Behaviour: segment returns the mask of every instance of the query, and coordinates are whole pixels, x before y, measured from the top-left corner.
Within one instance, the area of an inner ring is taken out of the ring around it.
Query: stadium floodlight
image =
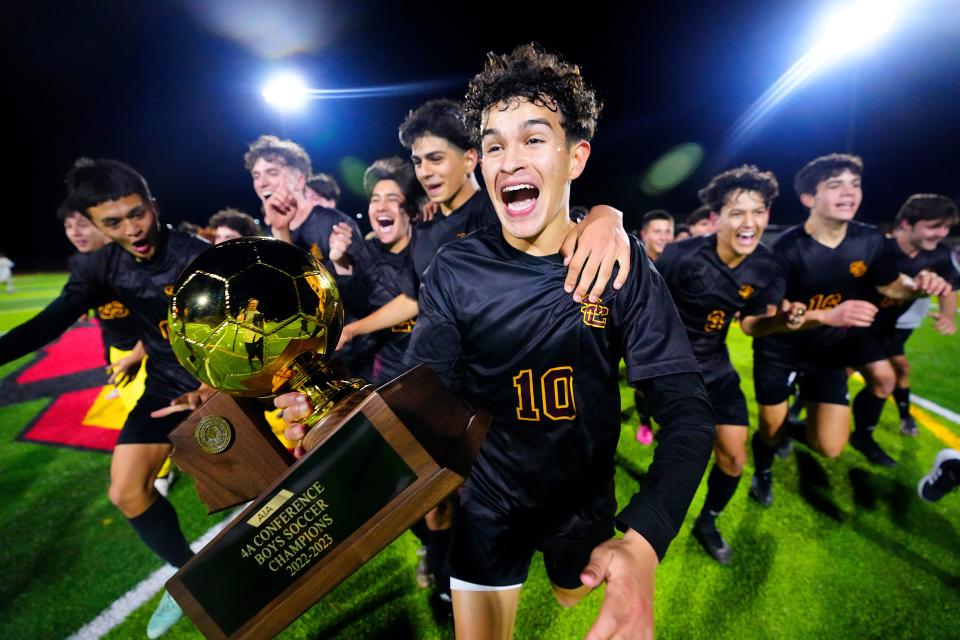
[[[303,107],[310,96],[310,92],[304,80],[299,76],[291,72],[283,72],[272,77],[263,90],[262,95],[268,103],[283,111],[294,111]]]
[[[824,27],[814,45],[766,90],[735,124],[725,145],[727,155],[731,155],[749,138],[763,119],[780,103],[801,86],[832,63],[865,49],[891,30],[909,0],[854,0],[849,4],[834,9],[826,15],[823,21]]]

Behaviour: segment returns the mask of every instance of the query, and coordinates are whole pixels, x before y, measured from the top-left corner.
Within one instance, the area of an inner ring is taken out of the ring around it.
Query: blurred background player
[[[956,332],[957,290],[960,285],[960,274],[951,258],[951,252],[941,241],[948,236],[951,227],[957,223],[958,213],[956,205],[949,197],[936,194],[914,194],[907,199],[898,211],[889,243],[896,257],[899,270],[909,276],[914,276],[922,270],[931,270],[945,279],[952,287],[938,299],[939,310],[934,314],[934,329],[943,335],[951,335]],[[873,326],[896,375],[896,385],[892,393],[899,411],[901,433],[908,436],[917,436],[917,426],[910,412],[910,364],[904,352],[904,344],[926,315],[931,300],[925,296],[911,303],[899,302],[884,298],[878,301],[879,312]]]
[[[711,234],[716,231],[716,220],[711,216],[711,212],[706,205],[702,205],[689,214],[685,221],[691,235],[697,237]]]
[[[3,252],[0,252],[0,286],[2,284],[6,293],[13,293],[15,290],[13,283],[13,276],[12,271],[16,264]]]
[[[306,184],[305,193],[307,201],[314,207],[319,206],[332,209],[336,209],[341,193],[339,185],[333,177],[325,173],[316,173],[307,179]]]
[[[264,235],[256,221],[250,215],[233,208],[226,208],[215,213],[208,221],[208,228],[212,228],[214,232],[214,245],[219,244],[228,240],[241,237],[255,237]]]
[[[643,215],[639,234],[647,254],[651,260],[656,261],[666,246],[674,240],[674,219],[666,210],[652,210]]]

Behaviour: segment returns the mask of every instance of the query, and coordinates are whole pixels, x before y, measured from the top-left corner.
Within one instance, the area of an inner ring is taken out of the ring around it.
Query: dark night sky
[[[255,213],[258,205],[241,162],[246,143],[265,132],[293,138],[308,148],[316,169],[334,174],[343,183],[343,158],[351,156],[363,163],[401,152],[395,130],[407,111],[430,97],[460,97],[470,76],[480,70],[486,51],[502,52],[533,39],[579,63],[606,103],[586,173],[573,187],[574,204],[609,203],[625,211],[629,227],[648,209],[663,206],[682,217],[696,206],[696,190],[717,170],[747,161],[772,170],[780,177],[782,195],[774,209],[774,223],[799,223],[803,214],[790,186],[794,172],[812,157],[833,151],[854,151],[865,159],[865,199],[860,218],[874,223],[889,219],[909,193],[932,190],[958,197],[960,134],[960,5],[954,0],[916,0],[895,31],[867,53],[834,65],[791,95],[759,126],[747,146],[722,159],[723,142],[738,118],[813,42],[815,26],[827,2],[700,2],[586,3],[595,13],[557,12],[546,3],[465,4],[453,13],[434,3],[309,2],[227,2],[223,1],[19,3],[7,9],[1,45],[7,70],[6,119],[8,199],[0,245],[23,270],[61,264],[71,250],[53,214],[63,194],[62,175],[76,156],[117,157],[144,173],[160,203],[165,222],[201,221],[228,204]],[[339,88],[450,80],[448,90],[386,98],[314,101],[300,114],[281,117],[259,95],[269,71],[293,66],[309,78],[312,86]],[[660,154],[686,141],[701,144],[707,155],[695,174],[672,190],[655,198],[640,191],[641,177]],[[244,41],[296,43],[295,29],[316,27],[307,38],[310,50],[272,59]],[[348,193],[340,207],[349,212],[366,211],[361,197]]]

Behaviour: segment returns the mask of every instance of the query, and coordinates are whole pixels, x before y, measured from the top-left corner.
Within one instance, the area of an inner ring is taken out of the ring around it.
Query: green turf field
[[[688,533],[703,498],[703,487],[691,507],[691,513],[658,572],[656,602],[658,638],[952,638],[960,626],[960,492],[932,505],[917,499],[914,485],[943,444],[924,428],[915,440],[898,435],[895,407],[889,404],[877,438],[900,463],[892,471],[868,466],[857,452],[848,449],[838,460],[825,460],[798,446],[793,457],[775,464],[775,505],[765,510],[748,499],[744,482],[719,524],[734,548],[734,563],[723,568],[707,557]],[[109,463],[108,456],[17,442],[13,438],[48,401],[0,406],[0,518],[0,597],[0,638],[59,638],[78,629],[160,566],[106,499]],[[407,533],[288,629],[284,638],[439,638],[452,636],[450,623],[435,623],[426,593],[413,582],[416,540]],[[908,342],[915,393],[960,412],[960,336],[944,338],[924,326]],[[603,594],[595,593],[576,609],[564,610],[554,604],[542,567],[536,562],[522,597],[516,636],[524,638],[582,638],[597,610]],[[629,416],[622,429],[617,480],[618,500],[625,501],[637,487],[636,477],[650,462],[652,450],[635,443],[631,393],[625,387],[621,393]],[[11,298],[0,297],[0,331],[8,329],[55,294],[64,278],[16,278],[18,292]],[[215,520],[206,517],[189,481],[177,482],[170,494],[191,540],[202,534]],[[140,638],[157,596],[108,634],[113,638]],[[749,343],[735,328],[731,333],[731,348],[752,404]],[[195,638],[200,636],[188,621],[181,621],[167,638]],[[18,364],[0,367],[0,377],[10,374]],[[940,420],[958,435],[960,427]]]

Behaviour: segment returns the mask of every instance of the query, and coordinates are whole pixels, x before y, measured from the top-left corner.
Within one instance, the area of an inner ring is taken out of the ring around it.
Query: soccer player
[[[462,108],[451,100],[434,100],[426,103],[409,113],[400,128],[400,142],[410,150],[417,177],[430,202],[439,206],[441,215],[415,226],[411,248],[414,287],[367,317],[346,325],[341,333],[340,346],[357,336],[385,329],[413,319],[417,314],[417,287],[424,272],[441,246],[459,237],[498,222],[490,199],[481,189],[474,174],[478,161],[478,150],[464,126]],[[578,302],[586,296],[594,302],[609,281],[615,262],[622,267],[614,281],[614,288],[621,287],[630,266],[627,240],[619,213],[609,207],[597,206],[566,237],[561,252],[568,257],[569,270],[563,286]]]
[[[338,282],[345,304],[355,304],[354,314],[363,316],[388,303],[403,292],[414,290],[413,275],[410,266],[410,250],[413,222],[419,214],[420,205],[425,197],[409,161],[394,157],[375,161],[364,173],[364,187],[369,196],[368,217],[375,236],[367,240],[370,262],[364,269],[355,271],[346,250],[354,240],[348,228],[336,227],[330,240],[330,257],[340,278]],[[379,386],[404,373],[403,359],[415,321],[409,321],[372,334],[374,354],[370,382]]]
[[[934,328],[943,335],[951,335],[956,332],[957,290],[960,285],[960,274],[952,261],[950,251],[941,241],[948,236],[951,226],[957,223],[958,211],[955,203],[946,196],[934,194],[914,194],[907,199],[898,211],[892,236],[886,240],[894,255],[900,272],[912,277],[924,270],[934,271],[950,284],[950,289],[939,297],[939,310],[935,315]],[[867,338],[880,344],[896,375],[896,384],[893,393],[899,412],[901,433],[910,436],[917,436],[917,426],[909,412],[910,402],[909,362],[904,353],[904,346],[913,329],[898,329],[900,320],[910,308],[910,304],[878,296],[876,302],[879,309],[875,323],[864,331]]]
[[[172,449],[166,435],[182,418],[171,414],[172,410],[197,406],[201,397],[197,381],[179,366],[165,334],[168,305],[173,283],[183,268],[210,245],[183,234],[160,226],[156,206],[145,179],[132,168],[114,159],[80,162],[67,175],[69,206],[89,218],[112,242],[78,261],[59,297],[33,318],[0,338],[0,364],[34,351],[59,335],[85,311],[115,297],[137,317],[139,334],[148,355],[146,389],[122,429],[112,456],[109,496],[146,545],[165,561],[179,568],[193,555],[171,504],[154,489],[153,479]],[[181,617],[182,612],[166,592],[148,627],[148,637],[157,638]]]
[[[711,212],[707,206],[703,205],[690,213],[686,219],[686,224],[689,229],[691,235],[695,237],[712,234],[716,232],[716,220],[711,216]]]
[[[219,244],[228,240],[243,237],[253,237],[263,235],[257,223],[250,215],[233,208],[227,208],[217,212],[209,219],[208,226],[214,230],[214,239],[213,244]]]
[[[316,173],[306,180],[305,193],[308,202],[314,207],[319,206],[332,209],[336,209],[341,192],[338,184],[333,177],[325,173]]]
[[[420,314],[406,359],[410,365],[425,361],[449,384],[460,369],[460,388],[472,404],[493,414],[493,422],[464,487],[454,520],[450,557],[456,634],[460,637],[511,638],[520,590],[535,550],[540,548],[557,598],[565,606],[573,606],[593,588],[606,581],[605,601],[589,638],[652,634],[653,579],[656,567],[683,518],[709,457],[714,421],[695,360],[667,290],[635,241],[630,244],[634,268],[621,290],[605,289],[597,302],[575,302],[560,289],[566,273],[559,250],[573,223],[568,214],[570,183],[584,170],[600,105],[577,68],[529,44],[505,56],[489,55],[484,71],[471,81],[465,103],[468,127],[480,137],[484,183],[501,222],[444,246],[426,273],[420,294]],[[628,380],[646,390],[664,431],[643,487],[616,519],[625,536],[614,540],[613,458],[620,430],[618,368],[621,355],[627,360]],[[298,406],[294,398],[284,397],[277,403]]]
[[[255,192],[262,202],[265,223],[270,226],[273,236],[306,249],[330,269],[328,243],[333,228],[338,224],[347,224],[359,238],[359,230],[349,216],[333,208],[311,204],[306,194],[306,185],[311,172],[311,162],[308,154],[301,146],[290,140],[282,140],[272,135],[263,135],[250,144],[244,159],[245,168],[250,172]],[[351,249],[352,254],[363,250],[363,243],[355,243]],[[362,261],[363,255],[351,255],[356,260]]]
[[[709,214],[714,233],[667,245],[656,264],[672,295],[698,361],[717,420],[714,448],[715,463],[708,477],[708,493],[702,510],[693,528],[694,536],[714,559],[723,564],[730,563],[733,552],[716,527],[716,520],[735,493],[747,456],[748,412],[739,377],[730,360],[725,340],[731,321],[739,314],[741,327],[747,335],[758,336],[780,330],[796,330],[802,325],[801,305],[787,303],[781,310],[782,292],[777,278],[778,264],[773,252],[759,243],[770,218],[770,208],[779,191],[776,177],[753,166],[745,165],[717,174],[698,194]]]
[[[666,210],[653,210],[643,214],[640,232],[640,236],[650,260],[656,261],[666,246],[674,240],[674,219]]]
[[[892,387],[880,392],[875,387],[886,383],[875,371],[890,363],[872,361],[844,340],[847,327],[870,327],[878,309],[863,297],[868,286],[897,301],[942,292],[948,287],[941,277],[929,272],[921,272],[913,281],[899,273],[882,235],[875,227],[852,221],[862,200],[861,179],[863,164],[859,157],[846,154],[832,154],[812,160],[794,176],[795,191],[810,214],[803,224],[787,229],[771,247],[780,260],[785,299],[806,304],[805,331],[775,334],[754,340],[754,371],[759,428],[752,440],[755,468],[749,495],[765,506],[772,504],[772,469],[774,453],[783,434],[792,377],[802,373],[799,384],[806,407],[805,427],[792,435],[827,457],[838,457],[850,437],[850,421],[845,366],[856,366],[863,372],[871,390],[867,397],[876,400],[869,408],[878,415]],[[870,424],[865,417],[859,423]]]
[[[12,270],[15,266],[15,263],[2,252],[0,252],[0,285],[3,285],[6,293],[13,293],[14,290]]]

